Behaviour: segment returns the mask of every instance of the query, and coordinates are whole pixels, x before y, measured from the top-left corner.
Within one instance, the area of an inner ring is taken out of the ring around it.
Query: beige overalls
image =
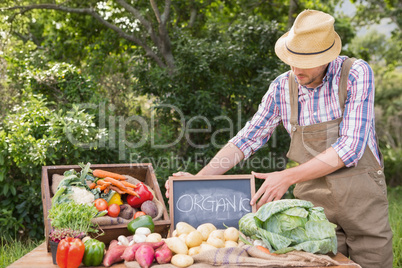
[[[294,194],[296,198],[310,201],[316,206],[324,207],[325,214],[329,220],[337,225],[338,251],[349,257],[364,268],[392,267],[392,232],[389,225],[388,214],[388,205],[386,184],[383,169],[367,145],[363,155],[355,167],[344,167],[329,175],[313,180],[296,184]],[[331,146],[339,138],[339,126],[343,117],[331,121],[305,126],[298,126],[298,88],[292,73],[289,82],[291,113],[290,122],[292,126],[291,142],[287,157],[299,163],[304,163],[311,159]],[[343,65],[339,90],[339,102],[343,115],[345,101],[347,96],[347,78],[352,61],[348,59]]]

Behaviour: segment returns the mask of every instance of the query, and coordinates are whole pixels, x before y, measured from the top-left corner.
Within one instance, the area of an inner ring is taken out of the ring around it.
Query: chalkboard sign
[[[254,175],[218,175],[216,176],[174,177],[169,177],[170,191],[170,196],[169,203],[171,223],[171,230],[173,230],[178,222],[187,222],[195,228],[204,223],[212,223],[219,229],[227,228],[224,225],[238,228],[238,222],[241,217],[247,213],[256,211],[256,207],[250,205],[250,201],[255,192]]]

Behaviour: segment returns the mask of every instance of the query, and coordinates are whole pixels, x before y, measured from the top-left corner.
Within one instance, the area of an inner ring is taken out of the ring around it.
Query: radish
[[[165,244],[155,250],[155,259],[157,263],[161,264],[170,263],[172,256],[172,252],[167,245],[168,244]]]
[[[126,261],[134,261],[135,259],[136,252],[139,248],[140,246],[145,245],[151,246],[154,249],[156,249],[165,244],[164,240],[159,242],[150,242],[136,243],[127,247],[122,255],[122,258]]]
[[[135,254],[135,259],[139,264],[142,268],[148,268],[152,265],[154,258],[154,249],[149,245],[143,244],[145,245],[141,245],[137,250]]]

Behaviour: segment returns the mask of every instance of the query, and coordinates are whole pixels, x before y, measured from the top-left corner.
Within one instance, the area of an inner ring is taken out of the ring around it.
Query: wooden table
[[[30,268],[48,268],[59,267],[53,264],[51,253],[47,251],[45,242],[21,258],[10,265],[9,268],[23,268],[21,267]],[[352,261],[340,253],[339,253],[333,258],[337,261],[343,265],[337,266],[329,266],[335,268],[346,268],[361,267]],[[124,263],[120,263],[112,266],[114,268],[125,268]],[[324,268],[322,267],[314,267],[317,268]],[[304,267],[307,268],[309,267]]]

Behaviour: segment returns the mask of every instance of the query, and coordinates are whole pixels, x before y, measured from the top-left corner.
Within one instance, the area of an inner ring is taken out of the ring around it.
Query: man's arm
[[[213,158],[205,167],[196,174],[197,176],[208,175],[219,175],[223,174],[229,170],[242,160],[244,159],[244,155],[242,151],[235,145],[230,142],[224,146]],[[172,175],[175,176],[192,176],[192,174],[185,172],[179,172]],[[166,192],[165,194],[168,199],[169,197],[169,181],[167,180],[165,184]]]
[[[229,170],[242,160],[244,159],[244,155],[242,151],[234,144],[230,142],[224,146],[213,158],[204,168],[197,173],[197,175],[219,175],[223,174]]]
[[[259,207],[267,202],[279,200],[285,194],[289,187],[293,184],[310,180],[316,179],[329,174],[345,166],[335,150],[331,147],[307,162],[295,167],[272,173],[257,173],[253,172],[256,178],[265,179],[265,181],[251,200],[252,206],[261,197],[256,206]]]

